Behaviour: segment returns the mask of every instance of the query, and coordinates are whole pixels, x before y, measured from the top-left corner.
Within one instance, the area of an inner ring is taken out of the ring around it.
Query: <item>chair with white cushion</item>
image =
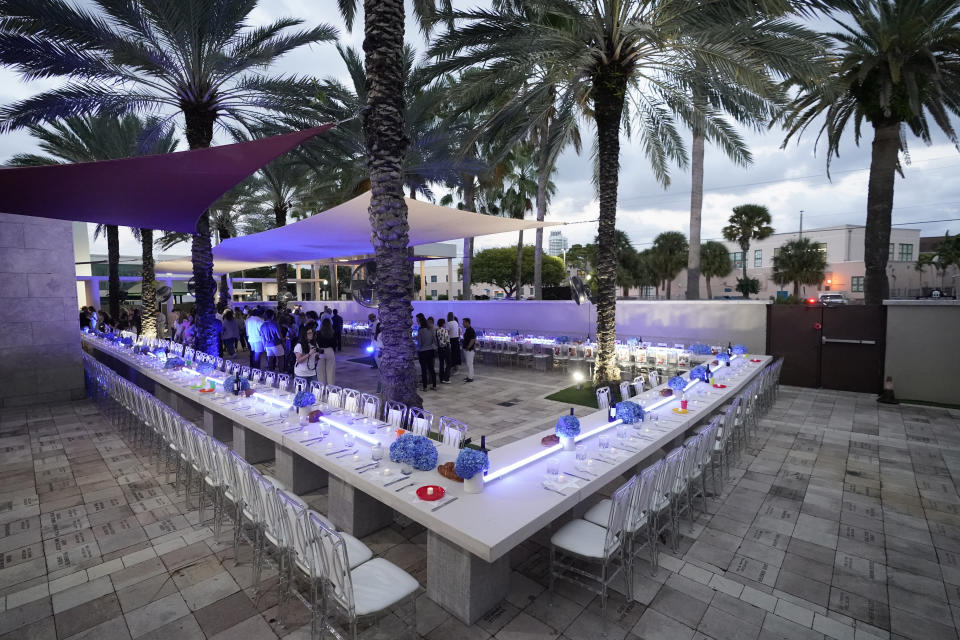
[[[460,448],[468,429],[467,425],[455,419],[445,416],[441,416],[439,426],[439,431],[443,444],[449,446],[456,448]]]
[[[419,407],[410,407],[408,411],[408,430],[417,435],[429,436],[432,426],[434,418],[434,414]]]
[[[406,424],[407,411],[407,407],[404,403],[397,401],[386,401],[384,408],[384,413],[383,417],[385,422],[396,428],[404,428]]]
[[[631,381],[624,381],[620,383],[620,392],[621,400],[624,401],[628,400],[632,397],[633,393],[632,394],[633,389]]]
[[[596,389],[596,395],[598,407],[599,409],[604,410],[609,409],[611,405],[610,392],[610,388],[605,386]]]
[[[334,408],[342,408],[343,404],[343,390],[340,386],[332,385],[327,385],[326,390],[326,403]]]
[[[557,578],[575,583],[601,595],[601,616],[605,619],[607,592],[609,586],[622,570],[630,577],[630,558],[625,528],[637,480],[635,476],[616,490],[610,498],[609,516],[604,527],[584,519],[575,519],[562,526],[551,538],[551,568],[550,589],[553,590]],[[599,565],[599,572],[595,573],[587,570],[587,566]],[[632,580],[626,580],[629,589],[632,593]]]
[[[366,393],[362,393],[360,397],[360,412],[367,418],[378,419],[380,415],[380,399],[377,395]]]
[[[312,518],[316,535],[311,544],[314,563],[323,567],[325,594],[324,616],[322,621],[321,636],[328,626],[335,635],[339,635],[333,622],[338,613],[344,617],[348,626],[350,640],[358,640],[358,624],[361,619],[377,616],[408,600],[412,606],[412,615],[397,617],[409,623],[411,636],[416,635],[416,595],[419,585],[416,579],[392,563],[382,558],[374,558],[352,569],[344,536],[321,520]]]

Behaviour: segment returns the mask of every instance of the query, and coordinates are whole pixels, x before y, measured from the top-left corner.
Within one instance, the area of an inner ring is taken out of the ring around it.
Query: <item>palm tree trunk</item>
[[[222,311],[230,305],[231,299],[231,295],[229,289],[227,274],[225,273],[221,275],[219,290],[219,298],[217,302],[217,308]],[[230,231],[225,226],[221,226],[217,229],[220,243],[231,237]]]
[[[142,326],[142,336],[150,338],[157,337],[157,328],[156,324],[157,314],[157,305],[155,285],[155,265],[153,253],[153,230],[141,228],[140,233],[142,255],[141,286]]]
[[[900,147],[900,132],[898,122],[888,124],[874,124],[875,133],[873,143],[868,185],[864,256],[865,267],[864,290],[864,304],[880,304],[889,295],[889,284],[886,272],[889,250],[889,244],[896,169]]]
[[[538,222],[544,222],[547,206],[547,185],[550,177],[548,136],[549,130],[549,121],[540,124],[540,149],[537,178],[536,218]],[[542,270],[543,248],[543,227],[537,227],[535,234],[534,267],[534,296],[536,300],[543,300]]]
[[[793,295],[795,298],[799,298],[799,288],[800,284],[799,281],[794,281],[793,286],[794,284],[793,291]]]
[[[667,279],[666,284],[666,299],[670,301],[672,293],[672,279]]]
[[[281,296],[288,291],[288,272],[287,263],[282,263],[277,265],[277,309],[284,309],[286,306],[286,300]],[[287,221],[287,208],[285,204],[279,204],[274,207],[275,219],[275,227],[280,228],[286,225]]]
[[[687,270],[687,281],[686,300],[698,300],[700,296],[699,284],[700,276],[700,256],[703,192],[705,135],[700,127],[694,127],[692,145],[691,170],[691,199],[689,231],[689,248]]]
[[[517,254],[515,279],[517,292],[516,299],[518,300],[522,299],[522,277],[523,251],[523,230],[521,229],[518,234]]]
[[[409,230],[406,205],[403,196],[402,161],[409,143],[404,131],[404,79],[402,66],[404,37],[404,0],[365,0],[364,48],[367,83],[367,110],[363,116],[363,130],[371,183],[370,220],[378,274],[377,293],[380,301],[379,312],[382,325],[382,359],[379,366],[379,375],[385,400],[401,401],[409,406],[423,406],[416,388],[415,351],[412,339],[412,296],[413,266],[408,258]]]
[[[710,279],[709,277],[705,277],[705,278],[707,297],[708,301],[713,299],[711,286]]]
[[[196,230],[191,242],[191,259],[195,284],[196,318],[195,348],[213,356],[219,355],[219,335],[216,324],[215,309],[215,298],[216,282],[213,276],[213,265],[212,246],[209,211],[205,211],[198,220]],[[186,128],[185,132],[190,149],[207,148],[211,143],[216,113],[204,111],[185,112]]]
[[[749,251],[749,244],[741,245],[742,253],[742,261],[743,277],[744,287],[743,296],[745,299],[749,299],[749,293],[746,287],[747,277],[747,255]]]
[[[107,225],[106,229],[108,252],[108,306],[111,319],[115,322],[119,319],[120,298],[119,261],[119,233],[118,226],[114,225]]]
[[[619,165],[619,133],[626,89],[625,78],[619,70],[609,65],[602,67],[593,82],[595,119],[597,124],[599,175],[598,180],[599,202],[599,217],[596,256],[597,299],[596,308],[596,338],[598,346],[594,376],[595,386],[619,383],[620,373],[615,360],[616,318],[616,280],[617,260],[615,234]]]
[[[472,293],[471,263],[474,247],[474,238],[470,237],[463,240],[462,281],[462,300],[472,300]],[[474,211],[475,205],[475,193],[474,176],[468,176],[463,186],[464,208],[467,211]]]

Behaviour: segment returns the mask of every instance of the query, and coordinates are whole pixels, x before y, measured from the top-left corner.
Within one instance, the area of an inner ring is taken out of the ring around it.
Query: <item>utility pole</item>
[[[800,214],[799,235],[799,239],[802,239],[803,225],[803,218],[804,210],[800,210]]]

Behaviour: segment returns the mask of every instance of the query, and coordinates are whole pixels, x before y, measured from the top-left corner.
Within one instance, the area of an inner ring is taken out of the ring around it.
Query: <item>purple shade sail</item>
[[[292,133],[240,143],[173,153],[99,162],[0,169],[0,212],[30,216],[193,233],[199,216],[223,194],[262,167],[308,139],[325,132],[335,125],[329,124]]]

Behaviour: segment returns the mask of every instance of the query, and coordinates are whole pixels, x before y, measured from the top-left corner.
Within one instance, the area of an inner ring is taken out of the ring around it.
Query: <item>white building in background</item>
[[[569,248],[567,238],[558,230],[551,230],[548,240],[548,247],[547,251],[549,255],[556,257],[561,257]]]
[[[839,225],[832,227],[804,230],[801,235],[816,243],[827,259],[824,281],[821,285],[801,285],[800,292],[803,297],[814,297],[826,291],[843,293],[850,300],[862,300],[865,270],[864,257],[864,225]],[[737,278],[742,277],[744,260],[747,267],[747,276],[759,280],[759,294],[755,297],[762,300],[792,294],[792,285],[776,285],[772,279],[774,257],[784,243],[800,238],[800,232],[774,233],[764,240],[752,242],[746,257],[736,243],[722,241],[729,251],[733,270],[727,277],[711,279],[713,298],[729,297],[736,298],[740,296],[736,289]],[[919,273],[914,267],[919,256],[920,230],[894,227],[891,231],[887,271],[891,298],[920,296],[923,287],[937,286],[940,278],[935,278],[931,268]],[[672,283],[672,299],[685,299],[686,273],[684,269]],[[701,279],[701,299],[706,297],[705,280]],[[643,297],[653,297],[653,291],[643,291]]]

